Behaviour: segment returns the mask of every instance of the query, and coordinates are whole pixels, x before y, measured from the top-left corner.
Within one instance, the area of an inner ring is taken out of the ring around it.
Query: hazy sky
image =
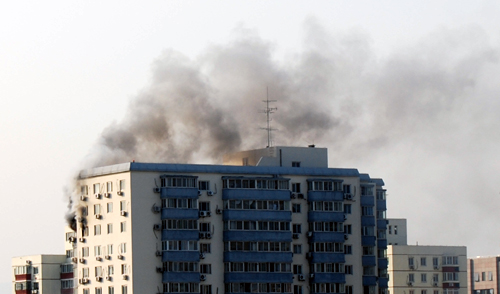
[[[130,1],[81,2],[61,1],[13,1],[0,5],[0,119],[1,183],[0,230],[3,239],[0,260],[0,283],[9,290],[11,277],[10,259],[14,256],[47,253],[63,253],[63,229],[67,203],[62,191],[75,171],[91,162],[115,161],[113,150],[121,144],[113,135],[123,132],[138,142],[131,150],[119,150],[121,159],[215,162],[201,157],[217,158],[226,149],[265,147],[266,134],[257,129],[265,125],[265,115],[259,115],[267,86],[279,110],[272,119],[280,131],[275,136],[275,144],[305,146],[310,143],[329,148],[330,167],[353,167],[385,180],[388,191],[388,216],[408,218],[409,243],[436,245],[467,245],[469,256],[500,254],[500,236],[496,232],[500,174],[500,87],[498,80],[500,73],[500,4],[496,1],[321,1],[165,1],[138,3]],[[179,143],[194,142],[200,138],[207,138],[207,146],[183,151]],[[164,129],[150,130],[157,126],[151,116],[164,124]],[[166,147],[159,148],[154,140],[166,141]]]

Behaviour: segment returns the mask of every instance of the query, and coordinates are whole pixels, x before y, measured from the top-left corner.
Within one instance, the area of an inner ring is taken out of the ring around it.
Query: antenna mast
[[[277,102],[277,100],[269,100],[268,89],[268,87],[266,87],[266,100],[262,101],[266,103],[266,108],[263,113],[266,113],[267,121],[267,127],[261,129],[267,130],[267,147],[271,147],[272,143],[272,134],[271,134],[273,130],[278,130],[272,128],[270,123],[272,119],[270,118],[270,114],[274,113],[277,109],[277,107],[269,107],[270,102]]]

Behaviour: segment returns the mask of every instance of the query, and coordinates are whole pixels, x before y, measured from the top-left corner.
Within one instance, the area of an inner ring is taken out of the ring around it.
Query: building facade
[[[264,149],[242,152],[225,157],[225,165],[164,164],[132,162],[82,171],[79,182],[80,190],[76,231],[69,240],[66,255],[74,264],[76,294],[180,293],[292,293],[296,294],[325,293],[368,294],[387,293],[388,279],[386,204],[384,182],[352,169],[327,168],[326,148],[271,147]]]
[[[387,239],[388,245],[407,245],[407,220],[405,219],[396,219],[391,218],[387,219]]]
[[[460,246],[436,246],[388,245],[389,273],[389,290],[391,294],[467,294],[467,262],[466,247]]]
[[[13,294],[52,294],[56,293],[67,294],[72,294],[74,285],[73,266],[72,262],[68,260],[65,255],[34,255],[30,256],[16,257],[12,258],[12,272]]]
[[[468,259],[468,283],[469,293],[474,294],[492,294],[499,293],[500,289],[499,282],[499,276],[500,256],[494,256],[492,257],[479,257]]]

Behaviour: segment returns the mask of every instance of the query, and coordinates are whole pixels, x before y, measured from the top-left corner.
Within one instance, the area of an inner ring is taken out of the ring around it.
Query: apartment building
[[[462,246],[429,246],[407,245],[388,245],[388,255],[389,263],[388,267],[389,277],[389,292],[392,294],[467,294],[467,262],[466,247]]]
[[[13,283],[12,294],[53,294],[55,293],[68,294],[73,294],[73,264],[67,259],[65,255],[33,255],[29,256],[16,257],[12,258],[12,279]]]
[[[225,157],[223,165],[172,164],[131,162],[82,171],[78,183],[81,188],[75,235],[68,235],[66,257],[73,261],[77,294],[181,293],[291,293],[298,294],[321,293],[387,293],[388,281],[387,271],[386,208],[384,182],[354,169],[327,168],[326,148],[274,147],[236,153]]]
[[[499,274],[500,256],[494,256],[492,257],[479,257],[468,259],[468,283],[469,293],[474,294],[492,294],[499,293],[500,289],[499,282]]]

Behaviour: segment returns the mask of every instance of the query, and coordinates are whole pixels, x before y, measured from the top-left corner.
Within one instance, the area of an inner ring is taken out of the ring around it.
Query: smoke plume
[[[495,224],[496,216],[492,209],[464,195],[481,195],[485,201],[496,202],[498,181],[499,167],[491,162],[498,162],[499,122],[497,118],[500,108],[497,97],[499,90],[495,77],[499,76],[498,58],[499,46],[491,41],[482,29],[474,26],[454,29],[441,29],[409,46],[398,48],[384,57],[376,56],[370,37],[359,31],[343,32],[329,32],[311,18],[306,22],[303,48],[284,57],[276,57],[274,44],[262,39],[254,32],[240,28],[236,30],[234,39],[227,44],[211,45],[196,58],[189,58],[171,49],[166,50],[153,62],[151,82],[130,103],[125,117],[104,129],[95,147],[86,160],[86,166],[99,166],[129,161],[186,163],[199,162],[219,162],[223,154],[245,149],[266,147],[267,135],[259,128],[265,126],[264,103],[267,89],[278,110],[273,116],[272,127],[280,130],[273,133],[275,145],[305,146],[312,143],[329,148],[330,166],[354,166],[384,178],[393,197],[389,199],[390,215],[409,218],[409,235],[428,244],[440,243],[444,234],[451,244],[480,246],[479,242],[467,241],[459,227],[471,229],[465,220],[446,221],[462,210],[473,216]],[[440,228],[419,229],[416,223],[440,223]],[[476,229],[480,234],[489,234],[486,230]],[[500,242],[496,236],[491,242]]]

